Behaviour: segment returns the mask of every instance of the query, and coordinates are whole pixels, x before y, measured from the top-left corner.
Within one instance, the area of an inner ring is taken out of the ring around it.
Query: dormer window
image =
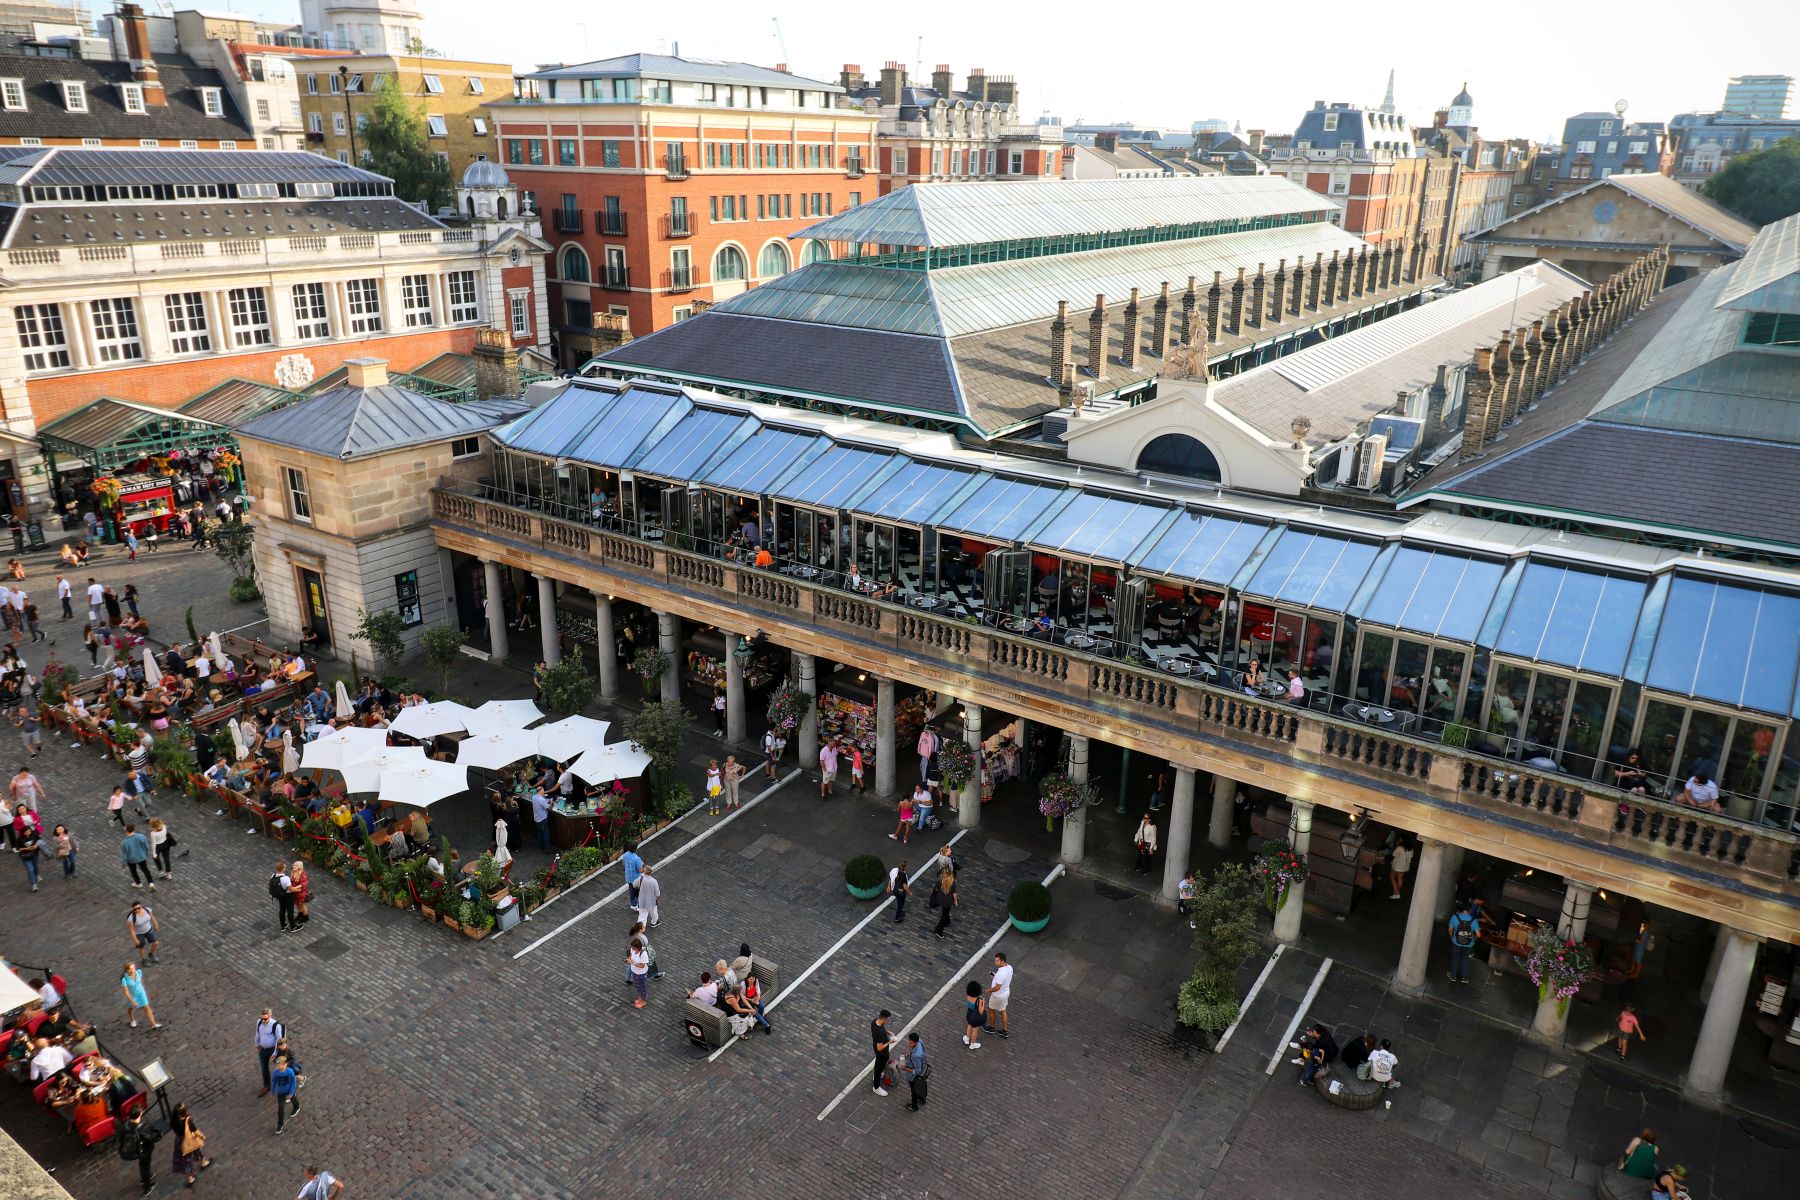
[[[1339,114],[1327,112],[1324,116],[1324,132],[1335,132],[1338,128]]]
[[[66,111],[73,113],[84,113],[88,111],[88,105],[84,82],[76,81],[65,81],[60,82],[65,107]]]
[[[204,87],[199,89],[204,113],[208,118],[219,118],[224,116],[221,90],[220,88]]]
[[[443,87],[440,77],[435,74],[424,74],[423,80],[426,91],[434,96],[443,94]]]
[[[481,95],[485,94],[485,90],[484,81],[478,77],[468,77],[468,85],[471,94],[477,95]]]
[[[7,111],[26,111],[28,107],[25,88],[21,78],[0,79],[0,109]]]
[[[125,111],[132,114],[144,114],[146,110],[142,84],[132,83],[119,84],[122,104]]]

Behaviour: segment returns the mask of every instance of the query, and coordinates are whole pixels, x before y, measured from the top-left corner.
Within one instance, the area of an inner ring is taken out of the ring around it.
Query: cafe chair
[[[83,1145],[89,1147],[116,1137],[119,1127],[119,1119],[109,1116],[93,1122],[81,1129],[79,1135]]]
[[[33,1093],[34,1099],[40,1106],[44,1105],[55,1079],[50,1077],[33,1086]]]
[[[147,1108],[149,1097],[149,1092],[140,1091],[125,1100],[119,1107],[118,1118],[123,1121],[128,1119],[136,1112]]]

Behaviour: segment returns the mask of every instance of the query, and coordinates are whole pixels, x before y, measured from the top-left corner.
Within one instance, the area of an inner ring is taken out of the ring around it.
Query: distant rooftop
[[[647,78],[672,81],[790,88],[841,93],[844,89],[837,84],[815,80],[752,64],[719,60],[637,53],[584,63],[550,67],[519,77],[525,79]]]
[[[237,428],[238,436],[317,454],[346,460],[484,431],[525,410],[527,406],[514,400],[458,404],[436,399],[389,382],[385,364],[378,360],[352,360],[349,378],[340,386],[256,418]]]

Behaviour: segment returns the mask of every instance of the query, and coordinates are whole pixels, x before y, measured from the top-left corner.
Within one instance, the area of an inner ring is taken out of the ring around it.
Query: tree
[[[579,646],[573,646],[570,654],[554,665],[542,668],[536,675],[541,706],[552,719],[559,719],[574,715],[582,711],[592,699],[595,687],[594,679],[587,674],[581,660]]]
[[[244,521],[229,521],[207,518],[205,524],[205,535],[212,544],[216,554],[229,566],[235,578],[253,578],[255,571],[253,555],[254,527]]]
[[[448,164],[433,152],[427,139],[423,105],[415,106],[407,100],[394,74],[386,74],[376,91],[375,100],[361,135],[368,169],[392,178],[399,197],[422,204],[430,212],[446,206],[451,200],[452,181]]]
[[[1181,988],[1177,999],[1180,1023],[1217,1035],[1237,1019],[1240,1011],[1240,993],[1236,969],[1256,950],[1255,923],[1261,888],[1245,865],[1227,862],[1211,878],[1198,886],[1189,905],[1189,918],[1195,927],[1196,966],[1189,980]]]
[[[397,674],[399,665],[405,653],[403,631],[405,626],[398,612],[391,610],[376,612],[361,607],[358,613],[358,623],[353,635],[368,643],[375,657],[389,675]]]
[[[1702,190],[1704,195],[1754,224],[1765,225],[1800,212],[1800,139],[1784,138],[1769,149],[1738,155],[1732,158],[1723,171],[1706,182]]]
[[[630,740],[651,757],[657,795],[664,799],[676,784],[685,738],[691,723],[691,716],[679,702],[657,701],[646,705],[626,721],[626,733]]]
[[[448,693],[450,677],[457,663],[461,649],[467,642],[465,632],[451,624],[442,624],[422,630],[420,644],[423,656],[427,664],[438,676],[441,692]]]

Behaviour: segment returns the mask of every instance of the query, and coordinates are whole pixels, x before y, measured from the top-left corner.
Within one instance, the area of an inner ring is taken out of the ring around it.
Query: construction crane
[[[774,35],[781,53],[781,63],[791,66],[791,61],[788,50],[778,17],[771,17],[774,29]]]

